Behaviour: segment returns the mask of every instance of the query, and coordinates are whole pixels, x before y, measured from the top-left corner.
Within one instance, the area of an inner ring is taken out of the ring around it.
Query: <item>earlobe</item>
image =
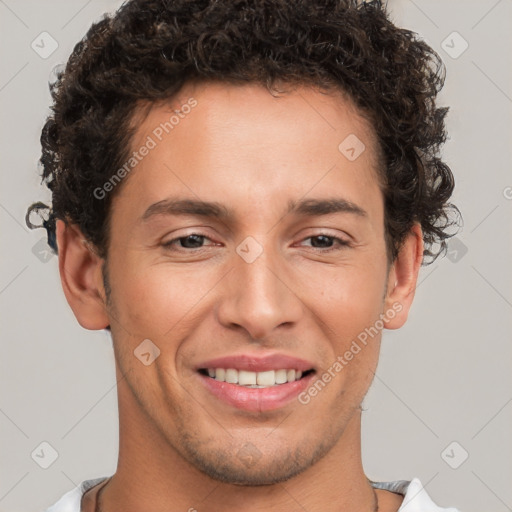
[[[419,224],[414,224],[407,236],[389,272],[385,305],[384,317],[385,328],[390,329],[397,329],[403,326],[407,319],[408,315],[414,297],[419,272],[423,258],[423,238],[421,228]]]
[[[64,293],[68,302],[81,326],[87,329],[98,330],[106,328],[109,324],[105,303],[105,294],[103,286],[102,268],[105,261],[98,256],[91,245],[87,242],[77,226],[57,220],[56,230],[59,260],[59,270]]]

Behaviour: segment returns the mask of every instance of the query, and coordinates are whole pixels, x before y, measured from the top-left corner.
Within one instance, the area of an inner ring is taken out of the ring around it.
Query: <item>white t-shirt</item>
[[[398,512],[459,512],[454,508],[442,508],[437,506],[430,498],[417,478],[415,478],[411,481],[380,482],[371,482],[372,486],[377,489],[383,489],[403,495],[404,499],[400,507]],[[59,501],[49,508],[44,512],[80,512],[81,498],[86,491],[104,481],[107,477],[100,478],[84,481],[78,486],[64,495]]]

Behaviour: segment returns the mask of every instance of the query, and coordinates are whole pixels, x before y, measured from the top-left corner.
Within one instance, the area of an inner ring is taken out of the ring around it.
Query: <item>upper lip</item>
[[[209,360],[197,365],[196,369],[221,368],[227,369],[230,368],[241,370],[256,372],[260,372],[272,370],[287,369],[293,369],[303,371],[311,370],[315,366],[310,362],[290,355],[274,353],[265,355],[247,354],[241,354],[224,356]]]

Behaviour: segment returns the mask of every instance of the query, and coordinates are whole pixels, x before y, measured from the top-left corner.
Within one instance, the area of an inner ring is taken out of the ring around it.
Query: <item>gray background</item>
[[[447,84],[440,100],[451,107],[448,123],[450,138],[443,153],[458,179],[454,200],[462,211],[466,224],[450,248],[449,256],[422,270],[416,301],[408,323],[401,331],[385,332],[379,372],[364,405],[363,454],[367,475],[376,481],[419,477],[436,503],[456,506],[467,512],[512,510],[512,408],[511,221],[512,197],[511,154],[512,68],[510,64],[512,0],[391,0],[388,5],[396,22],[419,33],[440,53],[447,67]],[[0,0],[0,106],[1,110],[0,163],[0,196],[1,260],[0,281],[1,349],[0,424],[1,434],[0,511],[40,511],[84,479],[113,474],[117,461],[118,428],[114,365],[110,338],[105,333],[85,331],[77,324],[61,292],[56,259],[47,254],[41,230],[29,232],[23,221],[27,205],[33,200],[48,199],[48,192],[39,185],[36,163],[39,157],[39,135],[51,100],[46,85],[55,65],[65,62],[74,44],[103,12],[115,10],[120,1]],[[30,45],[39,44],[38,52],[51,50],[51,41],[38,36],[45,30],[59,43],[55,52],[43,59]],[[39,465],[51,462],[51,449],[44,449],[45,456],[37,458],[43,440],[50,444],[59,456],[46,470]]]

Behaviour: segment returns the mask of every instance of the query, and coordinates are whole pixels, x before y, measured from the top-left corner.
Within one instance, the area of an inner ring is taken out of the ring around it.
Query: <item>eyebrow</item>
[[[350,213],[362,217],[367,216],[367,212],[362,208],[354,203],[342,198],[334,198],[330,199],[324,199],[318,200],[316,199],[302,200],[298,202],[292,201],[288,202],[288,213],[293,213],[306,216],[318,216],[336,213]]]
[[[152,204],[141,217],[142,221],[146,221],[152,217],[160,214],[171,215],[194,215],[225,220],[234,217],[233,213],[223,205],[217,202],[210,202],[192,199],[173,199],[171,198]],[[305,216],[319,216],[337,213],[348,213],[363,217],[367,216],[367,212],[359,206],[349,201],[342,198],[332,198],[328,199],[310,199],[297,201],[289,200],[287,214],[293,214]]]

